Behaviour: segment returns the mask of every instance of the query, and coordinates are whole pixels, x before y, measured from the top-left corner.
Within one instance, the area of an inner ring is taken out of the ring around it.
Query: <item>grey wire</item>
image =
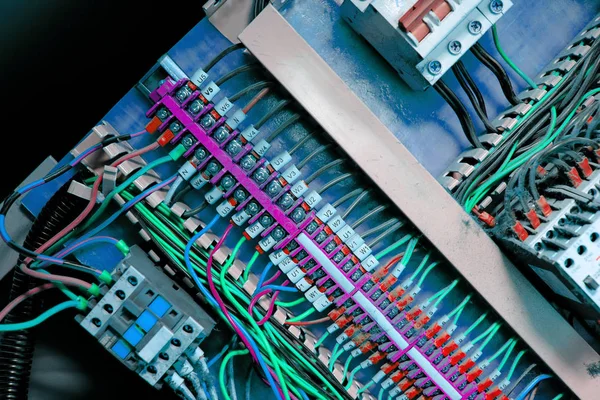
[[[332,204],[333,207],[337,207],[346,201],[356,196],[361,194],[364,190],[365,189],[360,188],[352,191],[343,196],[337,200],[333,203]]]
[[[228,378],[227,383],[227,387],[231,400],[237,400],[238,398],[236,389],[235,385],[234,374],[234,361],[233,359],[228,363],[227,368],[227,372]]]
[[[259,90],[272,85],[274,83],[271,81],[259,81],[241,90],[229,98],[230,102],[234,102],[238,100],[249,92],[253,90]]]
[[[246,379],[245,390],[245,400],[251,400],[251,388],[252,378],[254,374],[255,373],[254,368],[250,368],[249,372]]]
[[[404,222],[400,221],[399,222],[395,224],[386,230],[378,236],[371,242],[367,244],[368,246],[372,248],[374,246],[389,235],[395,231],[401,228],[404,224]]]
[[[186,400],[196,400],[196,399],[192,392],[186,385],[183,384],[177,389],[176,394],[180,397]]]
[[[354,174],[350,172],[351,173],[346,173],[339,176],[333,179],[321,187],[318,191],[319,195],[323,193],[330,188],[342,181],[348,178],[353,176]]]
[[[515,382],[510,390],[511,391],[506,392],[508,397],[510,396],[512,392],[516,389],[521,382],[537,365],[534,363],[529,366],[519,377]]]
[[[185,379],[189,381],[191,383],[195,393],[196,393],[196,400],[208,400],[207,396],[205,392],[200,379],[196,373],[197,372],[192,372],[186,376]]]
[[[297,169],[301,169],[313,158],[319,154],[325,151],[332,146],[331,144],[327,144],[318,147],[297,164]]]
[[[307,185],[323,173],[327,171],[327,170],[336,166],[343,163],[346,160],[342,159],[337,159],[322,167],[305,179],[305,182]]]
[[[265,140],[268,142],[270,142],[278,136],[282,131],[286,129],[291,125],[298,121],[300,119],[300,115],[298,114],[293,114],[293,115],[277,127]]]
[[[362,199],[366,197],[371,191],[371,189],[367,189],[356,198],[353,202],[346,210],[342,216],[343,219],[346,219],[348,216],[359,203]]]
[[[384,229],[393,224],[397,222],[399,222],[399,220],[395,218],[392,218],[387,221],[375,227],[370,229],[360,235],[364,238],[368,236],[378,232],[383,229]]]
[[[355,222],[351,225],[351,228],[355,229],[369,218],[374,215],[378,214],[379,212],[383,211],[389,207],[386,205],[380,205],[362,216]]]
[[[254,125],[256,129],[260,129],[267,121],[291,102],[291,100],[287,99],[285,99],[276,104],[273,108],[268,111],[258,122]]]
[[[202,203],[197,206],[196,207],[189,210],[184,211],[181,217],[184,218],[188,218],[194,216],[199,213],[205,208],[207,207],[208,203],[204,200],[203,199]]]
[[[201,377],[203,381],[206,385],[208,390],[209,397],[213,400],[218,400],[219,398],[217,390],[213,379],[206,361],[206,357],[201,357],[198,364],[199,364],[201,371]]]
[[[257,63],[253,63],[255,64],[249,64],[243,65],[235,69],[224,75],[216,81],[215,82],[216,86],[220,86],[223,84],[227,81],[240,74],[244,72],[250,71],[254,69],[260,69],[261,65]]]
[[[288,153],[291,155],[295,153],[298,149],[300,149],[303,144],[309,139],[311,138],[313,133],[309,133],[306,135],[301,139],[290,149]]]

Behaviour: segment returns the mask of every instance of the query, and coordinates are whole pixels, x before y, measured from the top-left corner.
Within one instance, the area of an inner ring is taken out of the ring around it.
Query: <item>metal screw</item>
[[[234,193],[234,197],[237,202],[240,203],[244,201],[247,197],[247,195],[245,191],[241,189],[236,189]]]
[[[442,66],[441,62],[435,60],[428,63],[427,68],[430,74],[435,75],[441,74]]]
[[[189,325],[184,325],[183,330],[185,332],[190,334],[193,333],[193,328]]]
[[[182,143],[185,148],[190,148],[194,143],[194,139],[191,135],[187,135],[182,139]]]
[[[490,3],[489,7],[492,13],[497,14],[498,14],[502,13],[504,5],[502,0],[492,0]]]
[[[249,214],[252,215],[256,214],[259,210],[259,206],[254,202],[250,202],[246,207],[245,211]]]
[[[228,190],[229,189],[235,184],[235,180],[229,175],[227,175],[223,177],[221,181],[221,185],[224,189]]]
[[[159,359],[160,358],[166,361],[169,360],[169,355],[167,353],[163,352],[162,351],[159,355]]]
[[[452,41],[448,44],[448,50],[451,54],[456,55],[460,54],[462,49],[462,45],[460,41],[456,40]]]
[[[205,148],[204,147],[201,147],[197,148],[194,154],[194,155],[199,161],[204,160],[207,156],[208,154]]]
[[[121,300],[125,299],[125,295],[124,291],[120,290],[117,290],[115,293],[117,297]]]
[[[114,310],[113,306],[109,304],[105,304],[103,308],[104,308],[104,310],[110,314],[114,311]]]
[[[172,345],[176,347],[180,347],[181,345],[181,343],[179,339],[172,339],[171,342]]]
[[[152,374],[156,374],[157,370],[156,367],[155,367],[151,365],[147,367],[147,371]]]
[[[167,118],[169,114],[169,113],[164,107],[157,112],[157,117],[161,120],[163,120]]]
[[[136,286],[138,283],[138,281],[136,277],[134,276],[129,276],[127,279],[127,280],[132,286]]]
[[[95,327],[100,327],[101,325],[101,323],[100,319],[97,318],[93,318],[91,321],[93,325],[97,326]]]
[[[482,30],[482,24],[480,21],[476,20],[472,21],[471,21],[468,26],[468,29],[471,34],[476,35],[480,34]]]

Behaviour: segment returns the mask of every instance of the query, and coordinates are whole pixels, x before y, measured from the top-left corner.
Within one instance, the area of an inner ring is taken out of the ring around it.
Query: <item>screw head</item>
[[[166,361],[167,360],[169,360],[169,355],[167,353],[163,352],[162,351],[159,355],[159,359],[160,358]]]
[[[193,328],[189,325],[184,325],[183,330],[184,332],[189,333],[193,333]]]
[[[448,50],[451,54],[456,55],[460,54],[462,50],[462,45],[460,41],[456,40],[452,41],[448,44]]]
[[[430,74],[435,75],[436,75],[440,74],[442,70],[442,65],[440,61],[435,60],[428,63],[427,68]]]
[[[176,347],[180,347],[181,345],[181,343],[179,339],[172,339],[171,342],[172,345]]]
[[[138,279],[134,276],[129,276],[127,279],[128,283],[132,285],[132,286],[136,286],[138,283]]]
[[[110,314],[113,313],[114,309],[112,305],[110,304],[105,304],[104,307],[103,307],[106,312]]]
[[[490,3],[489,7],[491,12],[495,14],[499,14],[503,12],[504,5],[502,0],[492,0]]]
[[[124,291],[120,290],[117,290],[115,293],[117,297],[121,300],[125,299],[125,295]]]
[[[157,370],[153,365],[151,365],[147,367],[147,371],[152,374],[156,374]]]
[[[101,322],[100,319],[96,318],[92,318],[91,322],[94,326],[99,327],[101,326]]]
[[[193,136],[189,135],[186,135],[182,140],[182,142],[181,142],[186,149],[188,149],[193,145],[195,140]]]
[[[472,20],[474,21],[469,22],[468,29],[471,34],[476,35],[480,34],[482,30],[483,27],[481,22],[477,20]]]

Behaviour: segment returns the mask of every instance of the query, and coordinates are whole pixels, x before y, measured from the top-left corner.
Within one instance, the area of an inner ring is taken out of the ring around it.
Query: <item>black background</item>
[[[0,135],[1,196],[6,195],[49,155],[59,159],[100,120],[105,113],[136,83],[153,64],[203,17],[202,0],[180,0],[157,3],[147,1],[41,0],[0,0],[0,58],[1,120]]]

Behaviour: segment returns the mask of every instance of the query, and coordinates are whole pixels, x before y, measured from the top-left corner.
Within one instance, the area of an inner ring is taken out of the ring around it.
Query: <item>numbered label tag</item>
[[[331,219],[327,224],[334,233],[336,233],[345,226],[345,222],[340,215],[337,215],[332,218]]]
[[[324,223],[327,223],[335,214],[336,210],[332,205],[328,203],[319,210],[316,215],[317,218]]]
[[[234,206],[229,203],[230,202],[226,200],[218,206],[217,207],[216,209],[219,214],[223,217],[224,217],[230,213],[234,208]]]
[[[255,222],[255,223],[246,228],[245,232],[252,238],[256,238],[259,234],[263,232],[265,229],[259,222]]]
[[[241,211],[237,213],[232,217],[232,221],[238,226],[240,226],[244,224],[251,216],[243,210],[241,210]]]
[[[208,77],[208,75],[203,69],[199,68],[194,73],[191,78],[191,80],[196,86],[200,86]]]
[[[271,165],[275,171],[279,171],[282,168],[290,161],[291,161],[291,157],[289,153],[285,150],[284,152],[278,155],[271,161]]]
[[[362,261],[372,253],[372,249],[365,243],[365,244],[362,245],[353,253]]]
[[[223,192],[217,187],[215,187],[205,194],[205,198],[208,203],[211,204],[215,204],[218,200],[222,198],[223,194]]]
[[[315,301],[324,294],[315,286],[313,286],[313,287],[306,291],[305,296],[311,303]]]
[[[190,181],[191,186],[195,189],[200,189],[209,181],[201,174],[203,173],[197,173]]]
[[[274,252],[270,254],[269,253],[269,258],[273,264],[273,265],[277,266],[288,256],[282,251],[284,250],[278,250]]]
[[[294,185],[290,190],[291,193],[297,198],[298,198],[304,194],[308,189],[308,187],[304,181],[300,181]]]
[[[322,198],[316,191],[313,190],[306,195],[304,200],[307,205],[312,209],[313,208],[320,202]]]
[[[239,125],[239,124],[245,120],[246,116],[246,114],[240,109],[239,109],[235,111],[231,117],[228,117],[227,124],[231,129],[231,130],[235,130]]]
[[[345,243],[352,237],[355,235],[355,231],[348,225],[344,225],[338,232],[336,232],[340,239]]]
[[[332,304],[331,300],[326,296],[320,296],[314,303],[313,301],[313,306],[320,312],[324,310]]]
[[[259,130],[255,129],[253,125],[251,125],[249,126],[241,132],[241,135],[249,142],[259,134]]]
[[[254,147],[253,150],[260,156],[258,157],[263,157],[270,147],[270,144],[264,140],[260,140]]]
[[[372,255],[371,255],[367,257],[361,262],[362,267],[368,272],[372,271],[373,269],[379,265],[379,261]]]
[[[202,94],[205,99],[210,102],[218,93],[219,93],[220,89],[214,82],[215,81],[211,81],[206,87],[201,90]]]
[[[301,173],[298,168],[294,165],[285,170],[282,174],[282,177],[289,183],[287,184],[292,184],[300,177]]]
[[[296,263],[289,257],[286,257],[278,266],[283,273],[286,274],[296,267]]]
[[[270,235],[266,237],[259,241],[259,245],[265,252],[269,250],[276,244],[276,240]]]
[[[364,239],[358,234],[356,234],[350,238],[346,243],[351,250],[354,251],[365,242]]]
[[[311,284],[305,279],[301,279],[301,280],[297,282],[296,286],[300,291],[304,292],[308,290],[311,286]]]
[[[215,110],[222,116],[223,116],[233,107],[233,103],[228,100],[226,97],[222,99],[215,105]]]

